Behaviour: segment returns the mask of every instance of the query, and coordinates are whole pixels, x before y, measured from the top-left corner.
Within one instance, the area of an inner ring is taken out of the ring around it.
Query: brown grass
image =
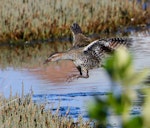
[[[142,5],[136,3],[136,0],[132,1],[127,0],[121,1],[123,0],[103,0],[99,1],[99,0],[88,1],[84,0],[82,1],[76,0],[78,1],[62,0],[5,0],[0,0],[0,6],[1,10],[0,11],[0,42],[21,41],[27,41],[32,40],[52,38],[56,38],[64,36],[69,36],[70,32],[69,27],[74,21],[78,23],[82,26],[84,33],[97,33],[106,32],[110,33],[115,31],[119,28],[130,25],[135,26],[149,23],[150,10],[146,11],[142,10]]]
[[[91,128],[90,123],[89,121],[85,122],[79,117],[75,123],[73,120],[73,119],[68,117],[67,112],[65,116],[59,116],[59,108],[53,115],[51,110],[47,110],[45,109],[45,105],[38,105],[33,102],[31,97],[33,96],[31,95],[29,95],[24,97],[20,97],[16,95],[17,96],[13,97],[12,96],[8,99],[4,98],[5,97],[0,96],[0,127],[3,128],[80,128]]]

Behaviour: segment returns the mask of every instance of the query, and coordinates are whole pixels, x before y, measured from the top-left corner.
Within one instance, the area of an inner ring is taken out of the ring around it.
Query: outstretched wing
[[[73,35],[73,48],[83,47],[88,45],[91,41],[91,39],[85,36],[82,32],[81,28],[77,23],[73,23],[70,27],[71,30]]]
[[[77,34],[75,37],[74,44],[73,42],[73,47],[77,48],[86,46],[90,44],[91,43],[91,39],[87,37],[82,34]]]
[[[111,38],[107,39],[102,39],[91,42],[90,44],[83,49],[83,52],[87,54],[91,54],[93,56],[98,58],[96,59],[101,59],[102,57],[102,55],[103,57],[105,53],[110,53],[117,49],[118,48],[123,46],[128,47],[131,45],[131,39],[127,38]]]

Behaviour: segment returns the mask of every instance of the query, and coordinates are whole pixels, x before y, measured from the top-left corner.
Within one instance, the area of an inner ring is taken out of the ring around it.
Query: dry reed
[[[84,1],[77,0],[75,1],[65,0],[11,0],[0,0],[0,6],[1,10],[0,11],[0,42],[20,41],[27,41],[32,40],[52,38],[56,38],[64,36],[68,36],[70,33],[69,26],[74,22],[78,23],[82,26],[84,33],[90,33],[113,32],[120,28],[124,26],[135,26],[149,23],[150,10],[148,8],[146,11],[142,9],[142,5],[136,2],[136,0],[131,1],[129,0],[100,0],[102,1],[96,0],[91,1],[83,0]]]
[[[73,119],[68,117],[68,115],[62,116],[59,115],[59,113],[52,114],[52,112],[51,110],[47,110],[45,109],[45,105],[39,105],[35,104],[32,100],[32,95],[28,95],[24,97],[20,97],[17,95],[13,97],[12,96],[7,99],[1,96],[0,97],[0,127],[3,128],[80,128],[90,128],[90,122],[88,121],[85,122],[81,119],[83,118],[78,118],[76,122],[73,121]]]

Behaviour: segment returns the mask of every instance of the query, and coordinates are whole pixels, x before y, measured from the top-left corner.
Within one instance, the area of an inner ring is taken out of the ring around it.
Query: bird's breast
[[[92,69],[96,67],[99,67],[100,62],[95,58],[89,56],[83,55],[85,56],[79,56],[74,62],[75,65],[78,66],[88,69]]]

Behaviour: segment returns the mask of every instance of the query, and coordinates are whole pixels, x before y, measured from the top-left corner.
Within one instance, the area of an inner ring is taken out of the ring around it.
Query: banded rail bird
[[[52,54],[46,59],[44,63],[52,62],[62,60],[69,60],[73,61],[73,62],[78,70],[80,74],[76,75],[74,75],[70,76],[68,80],[70,79],[79,78],[88,78],[89,76],[89,70],[95,68],[101,67],[102,63],[102,60],[106,57],[104,56],[110,53],[111,53],[117,49],[122,46],[129,47],[131,44],[131,39],[125,38],[110,38],[106,39],[99,39],[92,42],[88,45],[83,47],[77,47],[70,49],[67,51],[63,52],[59,52]]]

